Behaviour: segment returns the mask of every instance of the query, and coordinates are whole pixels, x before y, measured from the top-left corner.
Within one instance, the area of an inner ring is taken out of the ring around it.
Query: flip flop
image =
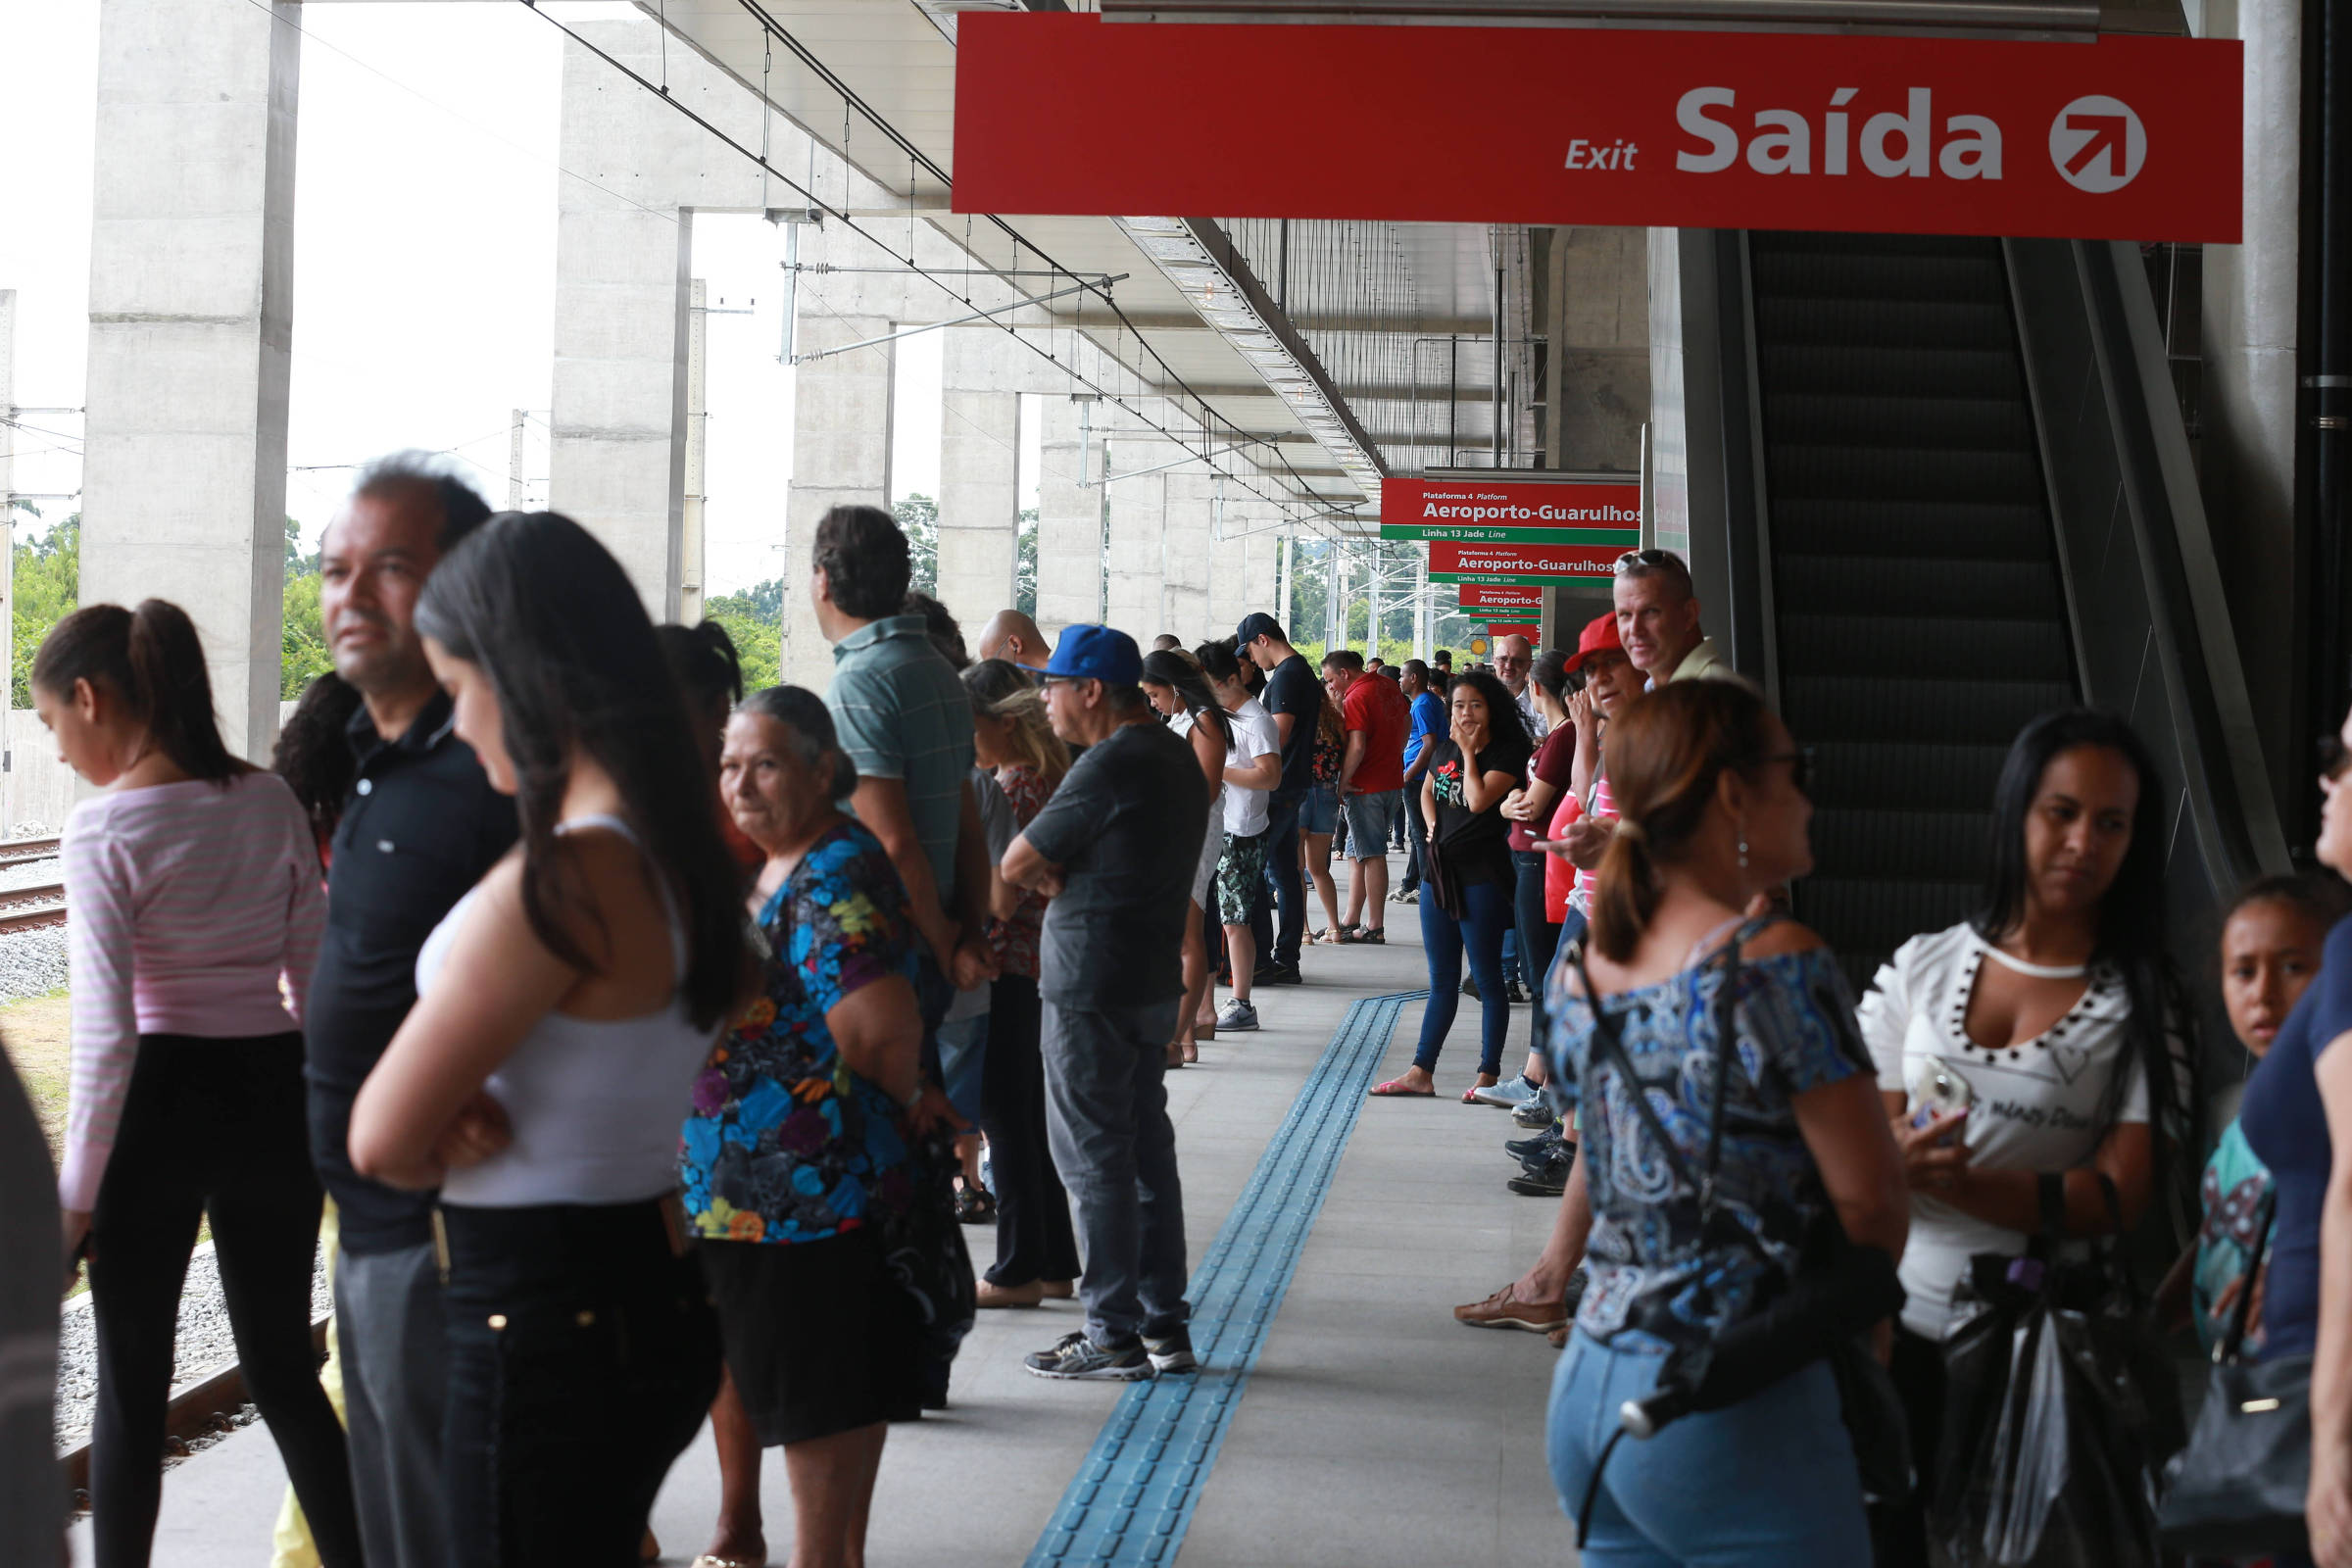
[[[1401,1078],[1381,1083],[1368,1090],[1368,1094],[1373,1097],[1396,1098],[1435,1098],[1435,1088],[1426,1090],[1410,1088]]]

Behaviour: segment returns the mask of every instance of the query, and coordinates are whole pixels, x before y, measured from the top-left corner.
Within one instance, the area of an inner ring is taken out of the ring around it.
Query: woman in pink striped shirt
[[[355,1568],[362,1561],[342,1430],[318,1383],[310,1333],[311,1282],[322,1193],[308,1152],[299,1015],[322,925],[323,902],[310,823],[283,780],[235,759],[218,735],[202,644],[179,608],[151,599],[135,610],[93,605],[62,619],[43,641],[30,671],[34,706],[68,764],[102,793],[74,807],[63,838],[74,1021],[72,1098],[61,1188],[69,1282],[79,1255],[88,1253],[99,1369],[90,1471],[96,1568],[143,1568],[150,1556],[180,1294],[201,1219],[209,1212],[219,1267],[245,1382],[277,1442],[326,1568]]]

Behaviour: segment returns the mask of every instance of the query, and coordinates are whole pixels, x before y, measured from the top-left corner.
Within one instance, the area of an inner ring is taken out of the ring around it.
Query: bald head
[[[1515,697],[1526,687],[1532,665],[1532,650],[1529,639],[1513,633],[1502,638],[1495,645],[1494,663],[1495,672]]]
[[[981,659],[1003,659],[1027,668],[1044,670],[1052,656],[1052,645],[1030,616],[1016,610],[1007,609],[996,613],[983,629],[978,642],[978,654]]]

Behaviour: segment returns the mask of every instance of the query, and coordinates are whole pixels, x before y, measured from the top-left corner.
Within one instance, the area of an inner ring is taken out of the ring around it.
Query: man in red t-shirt
[[[1383,925],[1388,886],[1387,845],[1401,806],[1403,746],[1409,723],[1409,706],[1396,683],[1366,674],[1362,656],[1350,650],[1336,650],[1325,656],[1322,668],[1326,687],[1342,706],[1348,743],[1338,783],[1341,804],[1348,820],[1348,856],[1352,863],[1346,918],[1336,936],[1339,942],[1386,943]]]

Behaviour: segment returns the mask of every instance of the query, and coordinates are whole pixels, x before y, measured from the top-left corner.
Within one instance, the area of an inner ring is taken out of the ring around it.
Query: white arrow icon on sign
[[[2131,183],[2140,171],[2146,156],[2146,135],[2139,118],[2125,102],[2105,95],[2086,95],[2067,104],[2054,119],[2049,135],[2050,155],[2059,174],[2075,187],[2093,194],[2111,193]]]

